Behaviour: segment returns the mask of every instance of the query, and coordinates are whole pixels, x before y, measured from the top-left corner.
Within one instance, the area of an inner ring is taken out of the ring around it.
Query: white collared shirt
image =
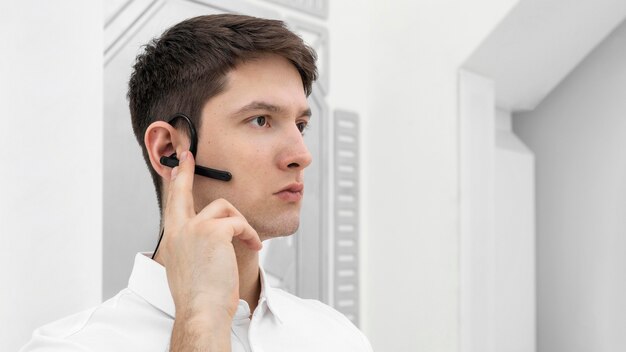
[[[168,285],[165,268],[141,252],[135,256],[135,263],[127,288],[119,292],[116,296],[93,308],[41,327],[34,332],[32,339],[21,351],[105,351],[109,352],[134,351],[168,351],[175,313],[175,308]],[[265,273],[261,268],[261,292],[258,305],[251,317],[248,303],[241,299],[232,323],[231,336],[232,351],[241,352],[318,351],[330,352],[337,351],[372,351],[371,347],[365,336],[344,316],[332,308],[318,301],[301,299],[282,290],[270,287]]]

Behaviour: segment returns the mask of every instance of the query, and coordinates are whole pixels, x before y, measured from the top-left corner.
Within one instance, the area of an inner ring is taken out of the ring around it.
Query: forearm
[[[170,344],[170,352],[231,352],[231,322],[227,319],[198,319],[183,317],[178,317],[178,313],[173,327]]]

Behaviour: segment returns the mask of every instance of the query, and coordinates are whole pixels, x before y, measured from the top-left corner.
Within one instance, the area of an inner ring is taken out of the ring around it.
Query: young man
[[[162,238],[153,261],[149,255],[137,254],[128,288],[97,307],[38,329],[24,351],[165,351],[371,351],[368,341],[343,315],[318,301],[304,300],[269,286],[259,262],[258,254],[263,240],[292,234],[297,230],[303,190],[303,171],[312,161],[301,135],[312,117],[307,100],[316,76],[315,53],[281,22],[236,15],[214,15],[189,19],[167,30],[161,38],[150,43],[137,59],[129,85],[129,98],[133,127],[154,181],[162,217]],[[229,171],[233,177],[227,181],[193,174],[198,165]],[[191,125],[197,130],[197,150],[193,156]],[[178,160],[178,167],[163,159]]]

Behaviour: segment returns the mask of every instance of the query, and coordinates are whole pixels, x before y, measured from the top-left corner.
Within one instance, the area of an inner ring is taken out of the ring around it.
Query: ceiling
[[[497,107],[514,112],[532,110],[599,44],[626,18],[626,0],[521,0],[469,58],[463,67],[495,80]]]

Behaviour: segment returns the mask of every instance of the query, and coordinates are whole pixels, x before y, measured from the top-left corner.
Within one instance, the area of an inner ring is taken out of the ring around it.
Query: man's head
[[[302,182],[302,171],[312,161],[299,130],[307,124],[310,112],[306,99],[311,92],[312,83],[317,77],[315,54],[298,36],[287,30],[282,22],[237,15],[213,15],[193,18],[180,23],[164,33],[161,38],[152,41],[138,57],[129,84],[128,94],[134,133],[141,147],[155,185],[160,208],[164,207],[162,194],[166,191],[171,169],[159,164],[159,157],[188,149],[189,141],[183,129],[176,129],[164,122],[176,113],[185,113],[191,118],[198,131],[197,164],[230,171],[234,179],[227,183],[196,176],[194,183],[194,201],[198,210],[217,198],[225,198],[238,208],[260,235],[267,237],[288,234],[297,228],[300,203],[279,192],[286,187]]]

